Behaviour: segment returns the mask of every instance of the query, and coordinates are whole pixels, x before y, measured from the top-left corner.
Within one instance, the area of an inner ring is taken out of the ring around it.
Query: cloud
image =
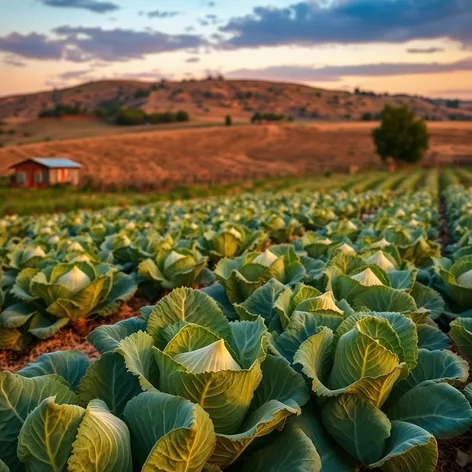
[[[25,58],[34,59],[51,60],[62,58],[65,45],[63,41],[53,40],[42,34],[32,33],[25,35],[18,33],[12,33],[6,36],[0,36],[0,51],[11,53]]]
[[[26,65],[25,63],[19,60],[14,57],[10,56],[7,56],[3,59],[3,63],[14,67],[25,67]]]
[[[229,78],[247,78],[273,80],[284,80],[308,82],[319,82],[324,81],[329,82],[340,81],[343,77],[356,76],[381,77],[407,75],[429,74],[462,71],[472,71],[472,57],[463,60],[451,63],[384,63],[353,65],[316,67],[296,65],[290,66],[275,66],[258,69],[242,69],[231,71],[225,74]]]
[[[57,38],[50,38],[45,35],[34,33],[27,34],[13,33],[6,36],[0,36],[0,51],[17,55],[26,58],[48,60],[57,60],[64,59],[71,62],[85,62],[96,60],[107,62],[124,61],[143,58],[147,55],[197,48],[208,43],[201,36],[188,34],[182,34],[174,35],[151,30],[141,31],[118,29],[106,30],[99,27],[80,27],[62,26],[54,30]]]
[[[206,26],[209,24],[215,25],[218,24],[218,16],[214,14],[207,14],[204,19],[199,20],[202,25],[205,26]],[[203,25],[202,22],[206,23]]]
[[[207,6],[211,8],[216,6],[216,3],[213,1],[209,1],[211,2],[208,2]]]
[[[146,55],[195,48],[204,44],[204,40],[199,36],[186,34],[172,35],[156,31],[140,31],[119,29],[105,30],[99,27],[78,27],[64,26],[54,30],[57,34],[65,36],[68,42],[91,59],[106,61],[125,61],[142,58]]]
[[[50,88],[58,89],[67,87],[69,85],[68,83],[64,81],[54,80],[47,80],[45,83],[46,86]]]
[[[340,77],[335,74],[330,74],[323,68],[316,68],[308,66],[296,65],[291,66],[274,66],[258,69],[239,69],[225,73],[226,78],[241,79],[277,80],[299,81],[306,82],[316,82],[323,81],[330,82],[339,81]]]
[[[185,60],[187,61],[184,62],[191,63],[196,63],[200,62],[200,58],[198,57],[191,57]]]
[[[440,96],[446,96],[449,98],[451,97],[456,98],[461,96],[465,96],[469,98],[469,101],[472,97],[472,88],[459,88],[455,89],[446,89],[438,90],[434,91],[434,94]]]
[[[137,72],[133,73],[116,73],[112,76],[117,79],[140,80],[152,79],[153,81],[164,79],[168,79],[173,77],[173,74],[164,74],[158,69],[154,69],[150,71]]]
[[[150,18],[153,18],[166,19],[175,17],[182,14],[178,11],[164,11],[157,10],[153,11],[145,12],[140,12],[140,14],[144,14]]]
[[[114,3],[106,1],[90,0],[40,0],[43,4],[48,6],[62,8],[67,8],[84,9],[96,13],[105,13],[115,11],[121,9],[118,5]]]
[[[68,71],[58,75],[57,78],[61,80],[61,81],[78,80],[86,80],[94,71],[94,69],[88,69],[84,70]]]
[[[60,74],[48,81],[47,85],[57,87],[65,87],[70,86],[70,81],[79,81],[83,82],[87,81],[108,80],[111,78],[117,80],[148,80],[150,79],[155,81],[172,77],[172,74],[168,74],[164,75],[159,69],[153,69],[149,71],[126,73],[114,73],[110,76],[109,74],[105,75],[102,74],[98,75],[93,75],[97,72],[94,67],[87,69],[68,71]]]
[[[444,52],[444,48],[432,47],[430,48],[411,48],[407,49],[407,53],[414,54],[433,54],[439,52]]]
[[[285,8],[265,7],[256,7],[250,15],[230,19],[228,23],[221,27],[221,31],[231,36],[221,46],[234,48],[285,45],[343,44],[379,42],[400,43],[415,39],[448,38],[459,41],[465,45],[472,44],[472,2],[465,0],[399,0],[391,1],[369,0],[332,0],[330,3],[312,0],[299,2]]]

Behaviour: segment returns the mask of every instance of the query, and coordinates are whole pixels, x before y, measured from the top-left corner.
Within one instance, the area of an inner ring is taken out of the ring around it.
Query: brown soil
[[[63,350],[78,350],[83,352],[89,356],[92,360],[96,359],[99,355],[94,346],[87,341],[87,337],[93,330],[99,326],[109,324],[113,324],[119,321],[139,315],[139,308],[150,304],[144,299],[136,297],[128,304],[123,305],[117,313],[111,316],[102,318],[97,317],[86,319],[72,325],[66,327],[54,336],[44,341],[37,340],[28,345],[24,350],[20,351],[0,350],[0,371],[6,370],[14,372],[23,368],[29,363],[37,360],[41,354]]]
[[[458,452],[468,455],[472,458],[472,430],[469,430],[466,434],[460,437],[448,440],[438,440],[439,452],[439,457],[436,472],[472,472],[472,462],[463,467],[456,462],[458,456]]]

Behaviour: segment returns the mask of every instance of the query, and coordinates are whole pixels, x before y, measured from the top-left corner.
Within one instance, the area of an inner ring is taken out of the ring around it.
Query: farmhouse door
[[[24,174],[25,172],[25,187],[30,188],[34,186],[34,169],[27,168],[29,169],[25,169]]]

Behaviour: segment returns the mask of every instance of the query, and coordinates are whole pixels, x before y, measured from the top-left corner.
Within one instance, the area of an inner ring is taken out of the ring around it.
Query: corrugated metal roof
[[[69,159],[65,158],[32,158],[33,161],[39,164],[49,168],[81,168],[81,165]]]

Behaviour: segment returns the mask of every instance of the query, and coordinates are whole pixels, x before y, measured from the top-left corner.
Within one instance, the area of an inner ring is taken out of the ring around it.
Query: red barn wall
[[[16,187],[35,188],[46,187],[49,183],[49,176],[48,169],[34,162],[26,162],[26,163],[19,165],[15,168],[15,179],[12,183],[12,186]],[[21,172],[25,173],[25,180],[24,184],[18,183],[18,177]],[[35,174],[42,174],[42,182],[40,183],[35,182]]]

